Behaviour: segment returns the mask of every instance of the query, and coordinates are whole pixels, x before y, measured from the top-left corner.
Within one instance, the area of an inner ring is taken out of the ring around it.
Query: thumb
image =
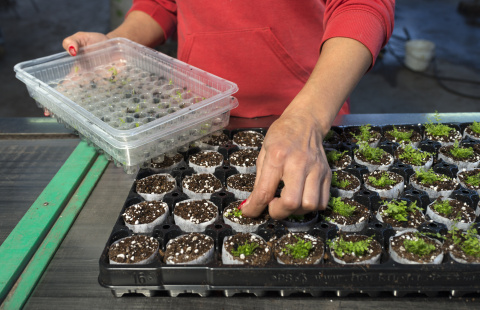
[[[76,56],[79,48],[79,44],[78,40],[73,37],[75,36],[71,36],[66,38],[65,38],[62,44],[63,48],[72,56]]]

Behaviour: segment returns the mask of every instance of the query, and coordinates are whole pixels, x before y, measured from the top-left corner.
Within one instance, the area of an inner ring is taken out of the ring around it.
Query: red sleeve
[[[162,28],[165,34],[165,39],[169,38],[176,30],[177,22],[177,6],[175,0],[133,0],[133,4],[129,11],[128,11],[127,15],[132,11],[141,11],[146,13],[152,17]]]
[[[395,0],[326,0],[326,7],[324,19],[324,26],[325,32],[322,40],[322,44],[327,40],[334,37],[345,37],[354,39],[365,45],[370,51],[373,56],[372,63],[372,67],[382,47],[384,47],[389,39],[392,33],[394,25],[394,14]]]

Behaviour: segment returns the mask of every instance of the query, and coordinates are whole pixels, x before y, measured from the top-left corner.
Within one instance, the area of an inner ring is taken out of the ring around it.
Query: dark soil
[[[168,180],[167,175],[151,175],[151,176],[138,180],[137,179],[136,188],[137,193],[156,194],[165,193],[170,191],[174,189],[176,185],[174,180]]]
[[[346,153],[343,156],[336,161],[334,162],[329,162],[329,165],[331,169],[344,169],[352,163],[352,159],[351,156]]]
[[[394,237],[390,243],[390,245],[395,252],[401,257],[411,261],[414,261],[420,263],[429,263],[433,261],[432,257],[433,258],[437,256],[442,253],[442,246],[435,242],[435,240],[424,236],[418,235],[418,239],[419,238],[423,239],[426,243],[435,245],[436,249],[427,255],[421,256],[414,253],[411,253],[406,250],[404,246],[404,240],[417,238],[415,232],[408,232],[401,235]]]
[[[323,216],[326,220],[331,221],[337,224],[344,225],[354,225],[369,219],[370,213],[369,209],[363,205],[349,198],[340,198],[343,202],[351,206],[355,206],[356,208],[352,215],[348,217],[346,217],[337,213],[334,213],[331,207],[327,207],[327,209],[323,212]]]
[[[223,211],[224,216],[231,221],[239,224],[248,226],[249,225],[259,225],[264,223],[270,219],[267,209],[265,209],[263,213],[259,216],[256,218],[252,218],[243,216],[239,217],[235,216],[231,213],[230,212],[238,208],[242,202],[243,201],[237,201],[230,203]]]
[[[180,202],[176,205],[174,210],[174,214],[184,219],[196,224],[204,223],[209,221],[213,219],[217,216],[218,210],[215,205],[208,200],[204,199],[202,200],[197,200]]]
[[[360,132],[359,128],[356,128],[349,132],[346,132],[346,140],[354,143],[360,142],[358,140],[354,138],[354,135],[358,135],[361,133]],[[371,138],[367,141],[369,144],[380,140],[381,138],[381,133],[377,131],[372,129],[371,131],[370,129]]]
[[[458,179],[467,187],[476,191],[479,191],[480,189],[480,183],[479,185],[467,184],[466,182],[467,178],[472,176],[479,175],[480,173],[480,169],[475,169],[471,170],[468,170],[460,172],[457,175]]]
[[[213,146],[220,146],[225,145],[231,143],[231,141],[228,136],[224,133],[223,132],[219,134],[215,134],[215,133],[202,140],[203,143]]]
[[[334,130],[330,130],[326,137],[325,137],[323,141],[323,145],[326,147],[333,147],[337,146],[344,141],[341,135],[335,131]]]
[[[254,149],[245,149],[233,153],[230,155],[229,160],[230,164],[236,166],[248,167],[255,166],[259,153],[260,152]]]
[[[369,250],[365,255],[359,256],[354,255],[354,253],[344,253],[343,257],[338,257],[336,253],[332,250],[331,252],[336,258],[343,261],[347,263],[354,263],[368,260],[380,254],[381,254],[382,250],[381,245],[374,238],[370,244]],[[343,240],[353,242],[355,242],[368,239],[368,237],[363,235],[343,235]]]
[[[273,249],[275,257],[280,258],[281,261],[287,265],[308,265],[313,264],[323,257],[324,253],[324,243],[320,238],[316,238],[311,236],[304,233],[288,233],[276,241]],[[291,245],[294,246],[298,241],[297,237],[306,242],[311,242],[312,247],[309,252],[308,256],[305,258],[295,258],[291,256],[287,248],[287,245]]]
[[[364,182],[370,186],[376,188],[376,189],[387,190],[391,189],[398,184],[404,181],[404,178],[400,175],[396,173],[389,171],[375,170],[374,172],[368,173],[363,176],[364,178]],[[395,183],[391,185],[379,186],[374,185],[369,179],[369,177],[374,177],[378,180],[383,174],[388,174],[388,178],[395,181]]]
[[[201,151],[201,152],[194,154],[189,157],[189,162],[203,167],[214,167],[222,165],[223,161],[223,155],[217,152],[213,151]]]
[[[165,255],[165,260],[173,261],[176,264],[180,264],[192,261],[205,255],[214,245],[214,240],[210,237],[200,233],[189,233],[176,238],[169,242],[166,248]]]
[[[228,187],[242,191],[251,192],[253,191],[256,174],[250,173],[246,173],[248,174],[236,174],[227,178],[227,185]]]
[[[465,239],[463,236],[463,233],[457,233],[456,236],[460,238],[462,241],[458,244],[454,243],[450,234],[447,234],[446,239],[447,239],[444,243],[443,247],[445,252],[449,251],[452,254],[457,258],[462,259],[468,262],[469,263],[480,263],[480,257],[478,257],[465,253],[461,246]]]
[[[360,186],[360,180],[355,176],[354,175],[344,171],[340,170],[338,171],[332,172],[337,175],[337,179],[339,183],[340,182],[345,180],[349,181],[349,184],[344,188],[340,188],[343,190],[349,191],[354,190],[359,186]],[[332,187],[336,187],[334,186],[332,185]]]
[[[431,210],[437,214],[452,221],[456,220],[462,223],[469,223],[474,222],[475,218],[476,218],[475,213],[473,209],[469,207],[467,203],[454,199],[449,200],[449,205],[452,206],[452,212],[449,214],[445,214],[437,212],[433,207],[433,205],[430,206]],[[440,202],[443,200],[439,198],[434,201],[436,202]]]
[[[176,164],[180,163],[183,159],[183,155],[182,155],[178,153],[176,154],[170,156],[165,154],[164,158],[163,162],[156,162],[152,159],[151,163],[151,167],[154,168],[159,168],[161,169],[168,168]]]
[[[167,210],[164,208],[165,202],[155,201],[149,202],[145,201],[128,207],[122,215],[125,222],[132,225],[145,224],[151,223],[164,214]]]
[[[254,251],[252,255],[246,256],[242,255],[235,258],[241,261],[248,265],[259,266],[263,266],[270,261],[271,257],[271,252],[270,248],[267,243],[263,239],[255,238],[249,233],[238,233],[228,238],[229,238],[225,245],[226,251],[233,255],[232,252],[233,250],[237,250],[239,246],[243,245],[247,242],[250,243],[254,242],[259,245]]]
[[[407,221],[401,221],[394,219],[394,218],[382,213],[387,207],[386,205],[382,205],[381,207],[380,205],[378,212],[381,214],[383,222],[391,225],[392,227],[397,228],[397,227],[402,228],[416,228],[420,225],[426,220],[424,215],[421,211],[417,210],[413,212],[407,213]]]
[[[137,263],[144,260],[148,258],[152,255],[157,251],[159,247],[159,243],[155,238],[142,235],[133,235],[135,236],[128,237],[110,246],[108,254],[110,260],[123,264],[132,264]]]
[[[233,136],[233,142],[238,145],[240,146],[256,148],[254,147],[261,147],[263,143],[264,137],[262,134],[252,131],[240,131]]]
[[[214,193],[222,187],[221,181],[212,174],[207,174],[195,174],[190,176],[186,176],[183,182],[183,187],[193,192],[198,193]]]

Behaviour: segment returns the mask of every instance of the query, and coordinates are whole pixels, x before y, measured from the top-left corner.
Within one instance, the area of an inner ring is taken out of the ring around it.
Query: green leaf
[[[283,252],[289,255],[295,259],[304,259],[308,256],[310,252],[313,247],[311,241],[305,241],[304,239],[300,238],[297,236],[294,237],[298,240],[297,241],[294,245],[288,244],[287,244],[285,248],[282,249]]]
[[[331,197],[328,204],[332,209],[332,212],[340,215],[345,217],[349,217],[352,216],[356,209],[356,207],[348,204],[343,201],[342,201],[341,197]]]
[[[417,236],[416,239],[405,239],[403,243],[404,246],[406,250],[407,251],[411,253],[415,254],[419,256],[424,256],[428,255],[436,249],[435,245],[425,242],[425,240]]]
[[[389,178],[389,174],[386,172],[385,172],[381,174],[379,178],[377,178],[374,176],[369,176],[368,179],[374,186],[379,187],[385,187],[389,185],[392,185],[396,183],[396,181]]]
[[[241,245],[238,246],[236,250],[232,250],[231,252],[233,256],[238,257],[240,257],[243,253],[243,255],[248,256],[252,255],[254,252],[259,246],[259,244],[255,242],[248,243],[250,242],[246,241],[245,244]]]

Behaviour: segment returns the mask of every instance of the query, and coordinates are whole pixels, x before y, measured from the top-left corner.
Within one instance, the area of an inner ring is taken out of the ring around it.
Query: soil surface
[[[222,165],[223,161],[223,155],[217,152],[213,151],[201,151],[201,152],[194,154],[189,157],[189,162],[203,167],[214,167]]]
[[[407,212],[407,221],[400,221],[382,212],[387,209],[386,205],[380,206],[378,211],[382,217],[382,222],[389,224],[394,228],[416,228],[427,220],[424,215],[420,210],[416,210],[413,212]]]
[[[409,160],[407,159],[401,159],[398,157],[404,153],[404,149],[401,147],[400,147],[396,149],[394,153],[395,158],[404,163],[405,164],[411,165],[414,166],[418,166],[414,164]],[[431,158],[431,156],[427,156],[421,161],[422,163],[423,164],[419,166],[424,166]],[[423,153],[420,149],[419,151],[420,151]]]
[[[160,169],[168,168],[174,165],[179,163],[184,159],[182,155],[178,153],[176,154],[170,155],[166,155],[164,156],[164,160],[161,162],[156,162],[152,159],[151,163],[151,167],[154,168],[162,168]]]
[[[233,142],[239,146],[250,147],[254,148],[261,147],[263,143],[264,137],[263,135],[257,132],[251,131],[240,131],[233,136]]]
[[[210,237],[200,233],[191,233],[183,235],[171,240],[168,244],[166,248],[165,255],[165,260],[169,259],[168,260],[176,264],[180,264],[192,261],[205,255],[214,247],[214,240]]]
[[[346,153],[345,152],[338,160],[333,162],[329,162],[329,165],[331,169],[344,169],[349,166],[352,162],[352,160],[351,156]]]
[[[234,166],[250,167],[256,165],[256,161],[258,157],[259,153],[260,152],[254,149],[245,149],[233,153],[230,155],[229,160],[230,164]]]
[[[346,132],[346,140],[352,142],[352,143],[356,143],[359,142],[358,140],[354,138],[354,135],[359,135],[360,133],[360,127],[356,128],[355,127],[352,131]],[[381,138],[381,133],[377,131],[372,129],[370,132],[371,136],[369,140],[364,142],[373,143],[379,141]]]
[[[480,154],[479,154],[475,152],[470,156],[466,158],[462,158],[454,156],[451,152],[451,150],[455,147],[451,145],[448,146],[444,146],[439,149],[439,153],[440,153],[446,157],[451,158],[452,162],[456,161],[457,162],[463,162],[474,163],[480,161]]]
[[[382,156],[381,156],[379,160],[368,160],[364,155],[364,154],[359,151],[356,151],[355,154],[356,158],[366,163],[369,163],[375,165],[388,165],[391,163],[392,163],[393,156],[387,152],[384,152]]]
[[[158,201],[154,201],[150,202],[145,201],[128,207],[122,215],[125,222],[132,225],[145,224],[151,223],[164,214],[168,208],[167,204],[163,202]]]
[[[430,184],[426,184],[422,183],[420,179],[418,178],[417,174],[415,174],[411,176],[411,184],[415,183],[421,186],[419,187],[424,187],[432,189],[436,191],[445,191],[452,190],[456,188],[458,184],[455,180],[451,179],[444,178],[444,179],[438,181],[434,181],[434,182]]]
[[[338,182],[340,183],[340,182],[345,180],[349,181],[349,184],[345,187],[340,189],[348,191],[352,191],[356,189],[360,186],[361,183],[359,179],[355,176],[354,175],[344,171],[340,170],[338,171],[333,172],[333,174],[336,174]],[[334,186],[332,185],[332,187],[336,187]]]
[[[208,174],[202,173],[204,174],[195,174],[190,176],[186,176],[182,183],[184,188],[196,193],[213,193],[222,188],[221,181],[212,174]]]
[[[400,183],[404,181],[404,178],[400,175],[396,173],[390,171],[386,171],[376,170],[374,172],[368,173],[363,176],[364,178],[365,183],[374,188],[381,190],[387,190],[391,189]],[[378,186],[373,184],[369,179],[369,177],[373,177],[376,179],[380,179],[384,174],[388,174],[388,179],[395,181],[395,183],[390,185]]]
[[[236,189],[241,191],[252,192],[253,190],[256,174],[248,173],[246,174],[236,174],[231,176],[227,178],[227,186],[230,188]]]
[[[396,138],[392,135],[393,130],[387,131],[384,134],[384,138],[392,142],[395,142],[401,144],[405,144],[421,142],[422,138],[419,132],[402,126],[395,126],[396,130],[400,132],[408,132],[412,131],[412,134],[410,138],[410,141],[401,141]]]
[[[437,141],[441,143],[453,143],[453,142],[462,140],[462,136],[460,132],[454,128],[452,128],[447,136],[434,136],[429,133],[425,131],[425,138],[433,141]]]
[[[354,253],[344,253],[343,257],[339,257],[333,250],[331,252],[336,258],[343,261],[347,263],[353,263],[365,261],[370,259],[380,254],[381,254],[382,250],[381,246],[374,238],[371,242],[366,254],[357,257]],[[368,239],[368,237],[363,235],[342,235],[343,240],[350,242],[355,242]],[[337,242],[337,238],[332,242]]]
[[[224,209],[223,213],[224,217],[225,217],[231,221],[239,224],[248,226],[251,225],[258,225],[262,224],[266,222],[270,219],[267,209],[265,209],[259,217],[253,218],[243,216],[243,215],[239,217],[234,215],[232,211],[236,211],[242,202],[243,201],[236,201],[231,203]]]
[[[171,180],[173,177],[166,175],[151,175],[151,176],[138,180],[136,185],[136,189],[137,193],[156,194],[165,193],[173,190],[176,186],[175,180]]]
[[[475,214],[475,210],[469,207],[467,203],[454,199],[449,200],[449,204],[452,208],[452,212],[448,214],[440,213],[434,209],[434,204],[430,205],[430,209],[435,213],[443,217],[453,221],[458,221],[461,223],[470,223],[474,222],[476,217]],[[439,198],[435,200],[435,203],[444,201]]]
[[[203,199],[201,200],[196,200],[180,202],[176,205],[174,210],[174,214],[184,219],[196,224],[204,223],[209,221],[213,219],[217,216],[218,210],[214,204],[208,200]]]
[[[342,201],[350,206],[354,206],[355,210],[351,216],[347,217],[334,212],[330,206],[324,211],[323,216],[325,219],[336,224],[345,225],[354,225],[369,219],[370,213],[369,209],[363,205],[349,198],[341,198]]]
[[[480,189],[480,184],[476,185],[472,184],[467,184],[466,181],[468,177],[473,177],[471,176],[479,175],[480,177],[480,169],[472,169],[474,170],[469,170],[463,171],[458,173],[457,176],[460,182],[462,182],[467,187],[476,191],[479,191]]]
[[[214,146],[220,146],[225,145],[231,143],[231,141],[228,136],[224,133],[223,132],[221,133],[215,133],[203,139],[202,142],[209,145]]]
[[[159,243],[155,238],[142,235],[136,235],[122,239],[118,242],[111,245],[108,253],[109,259],[115,262],[123,264],[132,264],[137,263],[146,259],[153,255],[157,251],[159,247]]]

